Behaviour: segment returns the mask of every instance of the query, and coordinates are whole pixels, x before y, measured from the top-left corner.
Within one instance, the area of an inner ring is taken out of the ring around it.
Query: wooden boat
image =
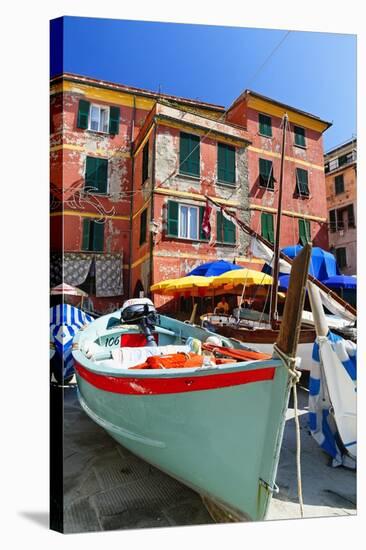
[[[129,300],[118,312],[97,319],[77,334],[73,346],[79,401],[85,412],[117,441],[131,451],[201,494],[211,510],[218,509],[231,521],[260,520],[266,517],[275,483],[291,381],[287,358],[295,358],[311,246],[308,245],[294,263],[282,325],[276,345],[279,351],[266,359],[246,349],[239,343],[228,338],[222,338],[221,346],[216,346],[215,335],[204,329],[157,314],[152,302],[146,299]]]

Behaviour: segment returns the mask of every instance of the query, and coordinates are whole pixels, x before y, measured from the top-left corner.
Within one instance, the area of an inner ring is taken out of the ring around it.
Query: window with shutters
[[[236,181],[236,162],[235,147],[227,144],[219,143],[218,144],[217,160],[218,166],[217,168],[218,172],[218,181],[226,184],[235,185]]]
[[[263,212],[261,215],[261,236],[268,240],[269,242],[273,244],[274,242],[274,218],[273,214]]]
[[[335,252],[336,254],[336,260],[339,268],[342,268],[340,269],[347,267],[347,259],[346,248],[342,247],[340,248],[336,248]]]
[[[148,176],[149,158],[149,141],[147,141],[147,142],[144,146],[143,150],[143,154],[142,177],[142,183],[143,183],[147,180]]]
[[[87,218],[83,219],[83,229],[82,250],[85,251],[103,252],[104,248],[104,229],[105,225],[104,222]]]
[[[295,145],[302,147],[306,147],[305,133],[305,129],[301,127],[298,126],[294,126],[294,141]]]
[[[344,177],[342,173],[341,175],[335,176],[335,194],[340,194],[344,192]]]
[[[115,135],[119,133],[120,112],[120,108],[113,106],[109,107],[96,104],[92,104],[88,101],[81,99],[79,102],[77,121],[77,127],[95,132],[108,133],[111,135]]]
[[[223,244],[236,244],[236,231],[235,224],[230,220],[225,217],[221,211],[218,211],[216,220],[217,228],[217,242]]]
[[[271,117],[268,116],[263,114],[259,114],[259,134],[260,134],[267,137],[272,137],[272,126]]]
[[[310,222],[307,220],[300,219],[299,222],[299,244],[303,245],[304,246],[309,242],[311,242],[311,231]]]
[[[167,236],[185,239],[207,241],[207,238],[202,229],[202,224],[205,207],[203,206],[195,206],[184,204],[169,200],[167,207]]]
[[[180,159],[179,172],[184,175],[189,175],[199,177],[200,173],[200,137],[195,135],[182,132],[180,134]]]
[[[353,204],[351,204],[347,206],[348,228],[355,228],[355,223],[354,208]]]
[[[309,171],[298,168],[296,168],[296,188],[295,193],[299,195],[300,196],[309,196],[308,174],[308,172]]]
[[[86,157],[85,182],[85,191],[97,194],[106,194],[108,186],[108,161],[109,160],[95,157]]]
[[[89,130],[91,130],[99,132],[108,133],[109,129],[109,107],[103,107],[99,105],[92,104],[90,107],[89,126]]]
[[[140,220],[140,237],[139,242],[140,246],[146,242],[147,226],[147,208],[141,213]]]
[[[272,161],[265,159],[259,158],[259,185],[267,189],[272,190],[274,189],[274,182],[276,181],[273,174],[273,165]]]

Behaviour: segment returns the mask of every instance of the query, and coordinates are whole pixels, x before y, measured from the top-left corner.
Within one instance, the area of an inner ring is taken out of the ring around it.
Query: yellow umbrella
[[[271,285],[273,280],[271,276],[259,271],[242,268],[244,269],[233,270],[212,278],[213,280],[210,286],[215,288],[222,287],[225,285],[230,285],[226,288],[234,287],[242,285],[248,286],[253,285]]]
[[[157,283],[156,283],[150,287],[150,290],[153,292],[163,294],[165,290],[169,285],[171,283],[175,281],[177,279],[167,279],[169,280],[164,280]]]
[[[164,289],[164,293],[172,293],[182,291],[191,291],[197,288],[203,288],[208,289],[214,277],[208,277],[191,275],[193,276],[190,276],[179,278],[171,281]]]
[[[150,287],[150,291],[157,293],[167,295],[182,291],[193,291],[198,288],[208,288],[213,278],[213,277],[196,276],[192,275],[193,276],[181,277],[181,278],[165,280],[155,284]]]

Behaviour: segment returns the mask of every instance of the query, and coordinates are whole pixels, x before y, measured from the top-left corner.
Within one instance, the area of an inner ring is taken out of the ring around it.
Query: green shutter
[[[200,137],[182,132],[180,134],[180,173],[189,175],[198,176],[200,175]]]
[[[149,151],[149,142],[148,140],[143,149],[143,157],[142,176],[142,183],[144,183],[148,177],[148,171]]]
[[[147,219],[147,209],[146,209],[141,213],[140,222],[140,238],[139,242],[140,246],[146,242]]]
[[[95,191],[97,188],[97,179],[98,159],[94,157],[86,157],[85,183],[85,189],[88,190]]]
[[[200,229],[199,239],[202,241],[206,241],[208,240],[206,235],[203,231],[202,227],[204,214],[205,210],[205,206],[200,206],[199,209],[199,231]]]
[[[224,217],[221,211],[218,211],[216,220],[217,228],[217,242],[221,243],[230,244],[235,244],[236,240],[236,231],[235,224],[231,221]]]
[[[308,172],[305,170],[298,168],[296,168],[296,189],[298,194],[301,195],[308,196],[309,194],[308,179]]]
[[[167,235],[177,237],[178,235],[178,206],[179,206],[177,202],[169,200],[168,202],[167,223]]]
[[[335,177],[335,193],[338,194],[343,193],[344,191],[344,179],[343,174],[342,174]]]
[[[234,244],[236,243],[236,231],[235,224],[231,221],[224,218],[224,241],[225,243]]]
[[[309,242],[311,241],[310,222],[306,220],[299,220],[299,240],[300,244],[304,246]]]
[[[259,133],[263,135],[268,137],[272,137],[272,130],[271,117],[261,114],[259,114]]]
[[[268,214],[267,221],[268,238],[269,242],[274,243],[274,217],[272,214]]]
[[[120,109],[121,108],[112,106],[110,107],[109,128],[109,134],[114,135],[118,134],[119,132],[120,113]]]
[[[93,251],[99,252],[103,252],[104,248],[104,230],[105,224],[102,222],[93,221]]]
[[[83,221],[83,229],[82,246],[82,250],[87,251],[89,250],[90,226],[90,221],[87,217]]]
[[[88,127],[88,120],[89,114],[90,102],[81,99],[80,101],[79,99],[79,104],[77,122],[77,127],[83,129],[87,129]]]
[[[329,214],[330,218],[330,220],[329,227],[331,233],[336,232],[337,228],[336,212],[335,208],[334,210],[330,210]]]
[[[104,194],[107,192],[108,178],[108,160],[106,159],[97,159],[97,183],[98,193],[100,193]]]
[[[218,143],[218,179],[219,181],[231,184],[235,184],[236,180],[235,154],[235,147],[225,144]]]
[[[108,160],[94,157],[87,157],[86,160],[85,185],[85,189],[89,190],[93,193],[100,193],[104,194],[107,192],[108,176]]]
[[[261,217],[261,236],[268,240],[269,242],[273,244],[274,242],[274,216],[271,214],[262,212]]]
[[[272,167],[272,161],[260,158],[259,161],[259,184],[269,189],[273,189],[274,187],[274,181]]]
[[[305,137],[305,129],[301,127],[295,126],[294,127],[295,144],[300,146],[305,147],[306,146]]]

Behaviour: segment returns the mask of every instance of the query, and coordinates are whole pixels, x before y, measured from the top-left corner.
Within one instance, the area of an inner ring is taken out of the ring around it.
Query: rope
[[[297,487],[301,518],[304,518],[304,509],[302,488],[301,465],[301,446],[300,427],[298,413],[297,386],[301,376],[301,372],[296,367],[296,358],[289,357],[285,354],[274,343],[274,349],[287,368],[289,373],[291,386],[293,391],[294,407],[294,415],[296,434],[296,459],[297,481]]]

